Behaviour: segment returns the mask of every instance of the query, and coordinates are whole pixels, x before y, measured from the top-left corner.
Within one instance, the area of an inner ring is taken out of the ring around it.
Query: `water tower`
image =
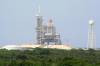
[[[89,24],[88,37],[88,45],[87,49],[95,49],[95,40],[96,42],[95,35],[95,24],[94,20],[89,20]]]

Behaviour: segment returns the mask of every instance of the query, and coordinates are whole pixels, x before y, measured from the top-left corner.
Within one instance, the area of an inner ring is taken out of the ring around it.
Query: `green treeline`
[[[94,49],[84,50],[80,49],[76,50],[77,49],[68,50],[52,49],[34,48],[36,49],[28,50],[22,50],[24,51],[18,50],[11,50],[1,49],[0,52],[0,66],[100,66],[100,50],[92,50]]]

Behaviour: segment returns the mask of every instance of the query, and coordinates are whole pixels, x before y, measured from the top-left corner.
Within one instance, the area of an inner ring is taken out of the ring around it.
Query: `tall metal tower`
[[[95,49],[95,41],[96,43],[95,34],[95,30],[94,32],[95,28],[95,24],[94,20],[90,20],[89,23],[89,24],[88,37],[88,45],[87,49],[92,48],[90,49]]]
[[[42,31],[43,18],[40,14],[40,5],[38,8],[38,14],[36,15],[37,19],[37,24],[36,28],[37,36],[37,44],[41,44]]]

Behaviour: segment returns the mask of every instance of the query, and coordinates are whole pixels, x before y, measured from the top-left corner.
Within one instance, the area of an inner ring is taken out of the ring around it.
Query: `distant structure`
[[[0,48],[0,49],[15,50],[33,50],[33,48],[47,48],[56,49],[60,49],[71,50],[72,48],[72,47],[66,44],[62,44],[61,41],[60,34],[57,34],[56,32],[56,28],[53,23],[53,20],[51,19],[49,19],[47,25],[44,25],[43,22],[43,16],[41,16],[40,11],[40,6],[38,9],[38,14],[36,15],[37,19],[36,33],[37,35],[36,34],[37,44],[29,43],[18,44],[18,45],[13,44],[9,45],[5,45],[1,47]]]
[[[37,19],[37,23],[36,30],[37,35],[36,40],[37,38],[37,44],[46,45],[53,44],[57,45],[55,44],[61,44],[61,42],[60,35],[56,33],[56,28],[53,24],[53,23],[52,19],[49,20],[47,25],[43,25],[43,16],[41,16],[40,11],[40,6],[38,9],[38,14],[36,15]]]
[[[95,30],[94,32],[95,28],[95,24],[94,20],[90,20],[89,22],[89,26],[88,37],[88,45],[87,49],[92,48],[90,49],[95,49],[95,41],[96,43],[95,34]]]

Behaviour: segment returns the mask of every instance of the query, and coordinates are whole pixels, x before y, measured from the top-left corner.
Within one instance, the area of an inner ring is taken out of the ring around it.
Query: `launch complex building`
[[[60,49],[65,49],[69,50],[73,48],[74,47],[72,47],[67,44],[62,44],[60,34],[57,33],[56,28],[53,23],[53,20],[51,19],[49,19],[47,25],[43,24],[44,20],[43,22],[43,17],[40,13],[40,6],[38,9],[38,14],[36,16],[36,29],[35,27],[36,31],[36,42],[37,40],[36,44],[32,44],[34,43],[30,44],[29,43],[27,44],[13,45],[6,45],[2,47],[1,46],[1,50],[3,48],[10,50],[14,49],[15,51],[16,49],[18,50],[22,49],[20,50],[34,48],[40,47],[38,48],[51,48],[55,49],[53,48]],[[90,20],[89,23],[88,38],[87,49],[92,48],[93,49],[97,48],[95,47],[96,43],[95,44],[96,41],[95,34],[95,30],[94,26],[95,28],[95,24],[94,20]]]
[[[40,10],[39,8],[38,13],[36,16],[37,20],[36,32],[37,36],[36,34],[37,38],[36,36],[37,42],[37,44],[46,45],[55,44],[55,45],[59,44],[60,46],[61,42],[60,34],[57,34],[56,32],[56,28],[53,24],[53,20],[51,18],[46,26],[45,24],[44,26],[43,21],[43,16],[40,15]]]

